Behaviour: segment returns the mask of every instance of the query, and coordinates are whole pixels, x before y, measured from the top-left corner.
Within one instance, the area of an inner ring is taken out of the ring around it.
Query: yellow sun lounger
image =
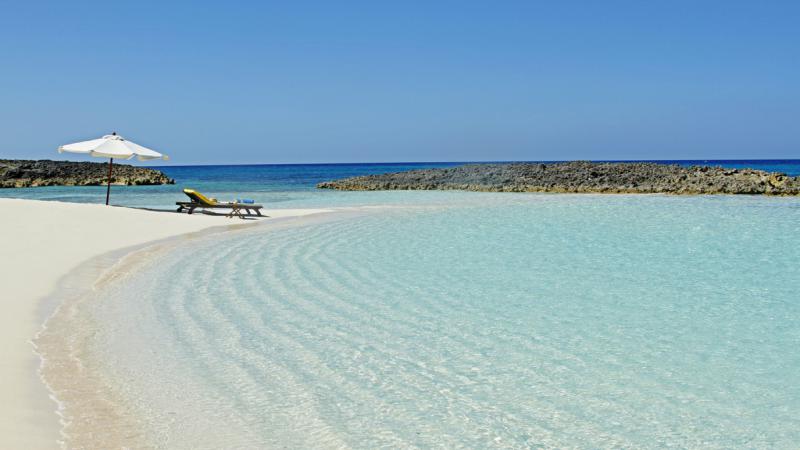
[[[257,216],[262,216],[261,212],[262,206],[250,203],[230,202],[220,202],[215,199],[206,197],[205,195],[192,189],[183,189],[183,192],[193,201],[189,202],[175,202],[178,207],[177,212],[182,212],[185,210],[191,215],[195,209],[228,209],[232,210],[225,216],[231,218],[235,216],[243,219],[245,217],[244,210],[249,215],[253,215],[253,210]]]

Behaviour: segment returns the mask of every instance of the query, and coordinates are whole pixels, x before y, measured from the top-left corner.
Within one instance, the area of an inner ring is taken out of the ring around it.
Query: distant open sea
[[[453,163],[285,165],[163,167],[176,186],[112,187],[113,204],[167,208],[181,198],[180,188],[191,187],[222,199],[250,197],[270,208],[331,207],[336,212],[311,218],[261,224],[247,229],[173,242],[169,251],[154,252],[139,270],[121,271],[115,282],[97,287],[82,303],[81,356],[113,386],[113,411],[126,417],[119,435],[140,437],[150,445],[171,448],[797,448],[800,433],[800,199],[787,197],[486,193],[445,191],[338,192],[314,190],[316,182],[354,175],[457,165]],[[67,201],[102,202],[104,187],[4,190],[1,195]],[[784,161],[674,161],[680,164],[711,164],[800,174],[800,160]]]
[[[287,164],[174,166],[170,165],[155,167],[176,180],[176,185],[158,186],[112,186],[112,204],[127,206],[165,208],[172,207],[175,201],[185,201],[182,188],[192,188],[223,200],[245,197],[255,199],[272,207],[287,208],[310,207],[325,207],[335,205],[358,204],[375,196],[347,195],[314,188],[318,182],[353,176],[429,168],[450,167],[469,163],[459,162],[434,162],[428,163],[307,164]],[[105,201],[105,186],[90,186],[86,187],[47,187],[16,189],[0,189],[0,197],[13,197],[74,202],[101,203]],[[800,160],[697,160],[693,161],[657,161],[653,162],[686,165],[714,165],[732,168],[749,168],[781,172],[794,176],[800,175]]]

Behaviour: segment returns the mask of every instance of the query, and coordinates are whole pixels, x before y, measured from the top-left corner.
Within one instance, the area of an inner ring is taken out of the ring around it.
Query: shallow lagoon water
[[[263,227],[196,240],[157,256],[144,268],[99,291],[89,311],[99,328],[88,344],[137,425],[152,442],[163,447],[397,448],[449,448],[614,447],[793,448],[800,439],[800,239],[800,201],[791,198],[631,196],[404,192],[371,194],[372,204],[390,205],[342,212],[293,226]]]

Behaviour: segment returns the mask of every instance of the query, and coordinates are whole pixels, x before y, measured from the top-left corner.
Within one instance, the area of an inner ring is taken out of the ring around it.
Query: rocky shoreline
[[[354,177],[319,183],[317,187],[323,189],[352,190],[459,190],[493,192],[611,193],[658,193],[682,195],[716,194],[780,195],[787,196],[800,195],[800,177],[791,177],[781,173],[774,173],[750,169],[728,169],[720,167],[700,166],[687,167],[674,164],[644,163],[600,163],[584,161],[546,163],[472,164],[450,168],[415,170],[411,171]]]
[[[0,160],[0,188],[14,188],[48,186],[82,186],[105,185],[108,181],[108,163],[41,160]],[[163,172],[153,169],[115,163],[113,166],[112,185],[151,185],[174,184],[174,180],[166,176]]]

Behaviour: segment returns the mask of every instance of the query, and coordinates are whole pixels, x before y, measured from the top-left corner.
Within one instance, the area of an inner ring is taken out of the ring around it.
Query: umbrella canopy
[[[81,154],[87,154],[94,157],[100,157],[109,158],[108,183],[106,197],[106,205],[109,205],[110,189],[112,176],[113,160],[115,158],[128,160],[136,157],[139,161],[144,161],[158,159],[169,160],[168,156],[147,148],[125,139],[114,132],[110,135],[106,135],[101,138],[61,146],[57,149],[59,153],[67,152]]]
[[[157,159],[169,160],[168,156],[147,148],[125,139],[113,132],[111,135],[106,135],[101,138],[60,146],[58,149],[59,153],[68,152],[72,153],[85,154],[96,157],[100,157],[124,159],[130,159],[135,157],[141,161]]]

